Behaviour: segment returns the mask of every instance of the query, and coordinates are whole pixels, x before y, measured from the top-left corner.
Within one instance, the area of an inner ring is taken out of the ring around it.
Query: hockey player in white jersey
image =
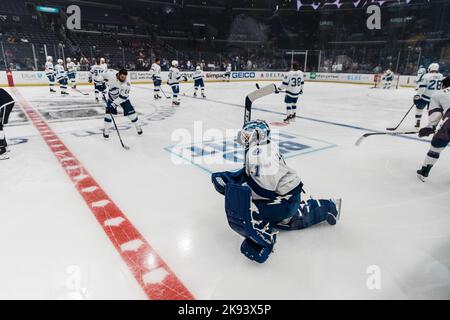
[[[158,94],[161,90],[161,82],[162,84],[161,77],[161,73],[160,58],[156,58],[150,69],[150,75],[152,79],[154,87],[154,99],[157,100],[163,98]]]
[[[51,93],[57,92],[54,90],[55,80],[55,74],[53,62],[53,58],[51,56],[47,56],[47,60],[45,64],[45,73],[48,79],[49,83],[49,88]]]
[[[295,120],[296,117],[297,103],[299,95],[303,93],[304,79],[304,75],[300,68],[299,64],[295,61],[293,64],[292,70],[283,77],[283,81],[281,85],[278,89],[280,91],[286,89],[285,99],[286,107],[286,117],[284,120],[285,124]]]
[[[431,98],[434,93],[442,89],[442,85],[443,75],[439,71],[439,64],[435,63],[431,63],[428,68],[428,73],[424,75],[420,83],[416,94],[414,97],[414,103],[416,107],[416,122],[415,127],[420,129],[421,117],[422,119],[423,110],[430,104]]]
[[[415,90],[417,91],[419,87],[420,83],[421,83],[423,78],[426,73],[426,69],[422,66],[420,66],[417,72],[417,76],[415,80],[416,86]]]
[[[89,81],[90,83],[94,82],[95,101],[99,103],[99,96],[101,95],[103,100],[106,100],[105,96],[105,92],[106,88],[103,77],[103,73],[107,71],[101,64],[101,59],[96,58],[96,64],[92,66],[90,70]]]
[[[169,70],[168,79],[168,85],[171,87],[173,95],[173,99],[172,101],[173,105],[178,106],[180,105],[179,96],[180,89],[179,84],[180,80],[183,79],[187,82],[187,78],[182,76],[178,68],[178,62],[177,60],[173,60],[171,64],[172,64],[172,66]]]
[[[198,89],[201,88],[201,96],[206,99],[205,92],[204,75],[202,70],[200,66],[197,66],[193,76],[194,84],[194,97],[197,97]]]
[[[102,75],[108,90],[107,97],[107,103],[104,121],[103,135],[105,139],[109,139],[109,132],[113,125],[113,115],[117,115],[117,109],[119,106],[123,109],[124,115],[128,117],[135,127],[138,135],[142,135],[143,131],[139,122],[139,120],[135,110],[129,99],[130,89],[131,91],[131,85],[127,78],[128,74],[127,70],[123,69],[118,71],[110,69]]]
[[[232,65],[231,64],[227,64],[225,72],[225,81],[230,82],[232,67]]]
[[[439,158],[441,153],[450,142],[450,77],[446,77],[442,82],[443,90],[434,93],[431,99],[429,110],[429,117],[427,126],[419,130],[419,137],[429,136],[429,135],[434,134],[434,135],[431,141],[431,146],[424,161],[422,168],[417,171],[418,178],[424,181],[428,176],[431,169],[435,164]]]
[[[57,63],[54,68],[55,68],[55,76],[60,86],[61,95],[68,95],[67,91],[67,86],[68,82],[67,73],[64,66],[64,62],[62,59],[58,59]]]
[[[212,179],[215,189],[220,193],[225,195],[225,209],[230,227],[245,238],[241,246],[241,253],[250,259],[261,263],[265,262],[272,251],[277,238],[277,233],[274,229],[289,230],[295,230],[307,228],[315,224],[325,221],[334,226],[340,217],[341,199],[326,199],[316,200],[309,198],[306,202],[301,200],[301,194],[303,190],[303,184],[296,171],[288,167],[277,146],[270,140],[270,128],[265,121],[257,120],[246,123],[237,135],[237,142],[247,149],[244,168],[238,171],[213,173]]]
[[[394,78],[394,73],[389,69],[387,69],[383,75],[381,79],[383,84],[383,89],[391,89]]]
[[[76,87],[76,79],[77,67],[75,63],[76,62],[73,62],[71,58],[67,58],[66,60],[67,72],[68,78],[72,89],[75,89]]]

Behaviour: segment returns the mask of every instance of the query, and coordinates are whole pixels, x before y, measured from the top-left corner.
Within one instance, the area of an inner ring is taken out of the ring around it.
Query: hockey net
[[[395,73],[393,79],[390,84],[387,81],[383,80],[383,73],[379,73],[374,75],[374,84],[373,88],[384,89],[397,89],[399,88],[399,84],[400,76],[396,74]]]

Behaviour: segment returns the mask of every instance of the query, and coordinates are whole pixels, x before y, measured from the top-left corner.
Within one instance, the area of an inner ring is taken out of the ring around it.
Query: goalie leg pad
[[[274,244],[275,242],[268,246],[262,246],[256,243],[247,237],[242,243],[240,249],[242,254],[243,254],[249,259],[253,261],[255,261],[259,263],[264,263],[268,258],[271,253],[272,253]]]
[[[213,173],[211,178],[214,186],[216,190],[217,191],[223,195],[225,195],[225,185],[229,183],[238,184],[243,184],[245,181],[245,173],[244,169],[240,169],[242,170],[234,171],[229,171]]]
[[[251,191],[249,187],[228,183],[225,188],[225,209],[229,225],[236,232],[245,238],[249,238],[261,246],[272,246],[275,242],[276,236],[276,232],[274,232],[270,222],[262,219],[255,206],[252,206],[251,195]]]
[[[295,230],[304,229],[327,220],[329,218],[335,218],[338,213],[335,203],[329,200],[320,199],[322,200],[309,199],[306,203],[302,203],[296,215],[292,216],[292,218],[284,220],[275,225],[275,228],[283,230]],[[329,216],[332,215],[333,217]]]
[[[301,200],[301,196],[300,192],[277,197],[273,200],[255,200],[253,201],[257,208],[259,213],[263,219],[271,222],[272,223],[278,223],[278,222],[296,215],[300,206]]]

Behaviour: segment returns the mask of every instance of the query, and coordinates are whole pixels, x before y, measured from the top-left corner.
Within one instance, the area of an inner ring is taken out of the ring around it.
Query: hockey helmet
[[[173,67],[177,67],[178,65],[178,61],[176,60],[172,60],[171,64]]]
[[[49,62],[53,61],[53,60],[52,56],[47,56],[47,61]]]
[[[428,68],[428,72],[438,72],[439,70],[439,64],[437,63],[431,63]]]
[[[270,139],[270,127],[265,121],[261,120],[255,120],[249,122],[244,125],[242,129],[238,131],[237,138],[237,142],[242,145],[246,145],[250,146],[262,144],[267,143]]]

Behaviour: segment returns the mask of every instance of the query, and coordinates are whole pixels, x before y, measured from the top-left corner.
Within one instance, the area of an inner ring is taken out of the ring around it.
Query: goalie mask
[[[244,125],[242,129],[238,131],[237,138],[237,142],[242,145],[247,145],[250,147],[254,145],[258,145],[266,143],[270,141],[270,127],[265,121],[261,120],[255,120],[251,121]]]

